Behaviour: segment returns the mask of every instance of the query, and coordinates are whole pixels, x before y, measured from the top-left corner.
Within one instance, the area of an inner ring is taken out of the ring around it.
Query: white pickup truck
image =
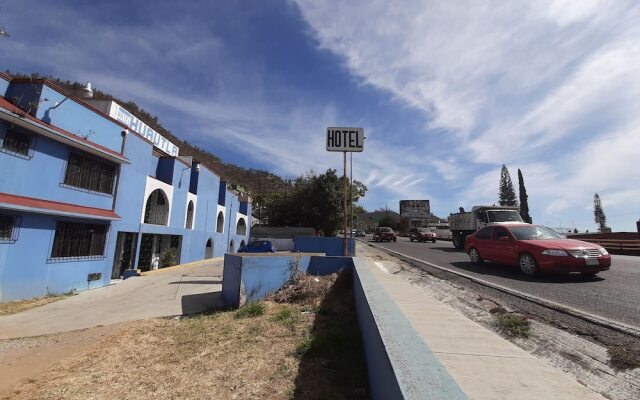
[[[524,223],[519,213],[519,207],[491,206],[474,206],[470,212],[464,212],[463,208],[460,213],[452,213],[449,217],[449,222],[453,243],[456,248],[460,249],[464,248],[465,238],[469,235],[491,223]]]

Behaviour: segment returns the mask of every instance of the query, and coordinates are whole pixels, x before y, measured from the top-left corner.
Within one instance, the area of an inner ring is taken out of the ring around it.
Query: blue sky
[[[517,190],[517,168],[523,172],[534,223],[593,230],[593,194],[599,192],[610,227],[620,231],[635,231],[635,221],[640,219],[640,29],[640,5],[632,0],[449,1],[378,0],[339,2],[312,0],[270,1],[111,1],[107,2],[0,0],[0,23],[12,36],[0,39],[0,68],[24,72],[38,72],[76,81],[89,81],[98,89],[135,102],[154,115],[176,135],[242,166],[266,169],[288,177],[342,166],[341,154],[325,152],[324,138],[326,126],[363,126],[366,132],[365,152],[354,154],[354,178],[364,182],[370,189],[362,203],[369,210],[387,206],[397,210],[399,199],[431,199],[432,212],[440,216],[477,204],[497,202],[500,167],[506,163]]]

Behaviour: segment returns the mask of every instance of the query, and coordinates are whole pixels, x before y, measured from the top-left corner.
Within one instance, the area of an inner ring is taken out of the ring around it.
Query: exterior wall
[[[83,290],[103,286],[104,281],[97,281],[87,282],[88,273],[102,273],[104,278],[105,270],[110,271],[110,260],[106,257],[73,261],[57,261],[50,258],[54,235],[57,221],[86,222],[98,222],[57,217],[48,215],[23,213],[21,219],[18,229],[18,239],[13,243],[0,244],[0,283],[0,301],[35,297],[50,294],[63,293],[72,290]],[[111,242],[108,238],[106,248],[113,247]]]
[[[30,102],[38,107],[28,111],[44,122],[78,135],[84,136],[87,140],[122,154],[130,163],[117,166],[117,175],[113,195],[107,195],[62,186],[69,151],[80,152],[54,140],[33,133],[33,155],[30,159],[0,152],[0,192],[113,211],[122,219],[103,223],[109,225],[104,256],[80,259],[76,261],[50,259],[57,221],[92,223],[97,221],[82,218],[70,219],[47,214],[38,214],[0,209],[0,213],[21,215],[17,241],[9,243],[0,242],[0,302],[74,290],[84,290],[109,284],[116,256],[116,244],[119,231],[137,234],[137,245],[132,267],[139,267],[142,234],[177,235],[182,237],[179,263],[183,263],[204,259],[207,241],[212,240],[214,257],[224,256],[233,241],[233,252],[238,249],[242,241],[248,242],[251,220],[250,204],[242,205],[243,214],[239,214],[241,206],[238,198],[217,175],[203,166],[190,165],[180,159],[164,156],[159,158],[151,142],[131,131],[123,135],[125,128],[119,123],[87,106],[80,104],[46,84],[23,82],[5,84],[6,80],[0,75],[0,94],[23,93],[21,105],[29,107]],[[143,223],[145,206],[149,195],[156,188],[162,188],[170,203],[168,225],[164,226]],[[194,203],[193,229],[185,229],[187,206],[190,200]],[[247,235],[236,235],[236,225],[239,218],[245,218]],[[225,224],[223,233],[216,232],[218,211],[223,211]],[[101,273],[100,280],[87,282],[89,273]],[[0,119],[0,141],[3,137],[5,123]]]
[[[111,209],[113,199],[112,195],[107,195],[103,193],[93,193],[86,190],[62,185],[69,155],[72,152],[84,155],[88,154],[76,149],[72,149],[65,145],[45,137],[30,132],[32,139],[31,148],[34,155],[29,159],[21,156],[5,153],[0,153],[0,168],[3,172],[0,176],[0,192],[8,193],[23,196],[39,198],[97,208]],[[0,140],[3,140],[9,124],[0,120]],[[21,132],[30,133],[25,130],[18,130]]]

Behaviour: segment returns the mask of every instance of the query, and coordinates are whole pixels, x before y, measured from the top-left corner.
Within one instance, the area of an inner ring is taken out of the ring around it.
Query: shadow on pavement
[[[216,292],[211,292],[187,295],[182,296],[181,299],[182,314],[184,315],[200,313],[219,308],[223,308],[225,304],[222,298],[222,294],[221,290]]]
[[[351,271],[343,270],[329,291],[325,296],[317,310],[308,344],[300,359],[298,374],[295,381],[294,399],[369,399],[367,371],[361,335],[356,316],[353,289],[353,275]]]
[[[196,280],[182,280],[184,281],[179,281],[169,282],[169,284],[222,284],[222,280],[204,280],[200,281]]]
[[[514,280],[529,282],[554,283],[562,284],[565,283],[588,283],[604,281],[604,278],[597,276],[584,276],[580,274],[542,273],[533,277],[525,276],[515,267],[489,262],[485,262],[480,265],[476,265],[470,262],[452,262],[450,265],[468,272],[471,272],[476,274],[497,276]]]
[[[448,247],[430,247],[430,249],[435,250],[437,250],[449,253],[464,253],[464,250],[462,249],[457,249],[452,245]]]

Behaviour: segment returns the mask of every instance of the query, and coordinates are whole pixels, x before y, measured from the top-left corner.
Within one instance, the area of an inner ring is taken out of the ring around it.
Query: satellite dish
[[[93,91],[91,87],[91,83],[90,82],[86,82],[84,87],[82,88],[81,93],[83,98],[86,99],[91,99],[93,96]]]

